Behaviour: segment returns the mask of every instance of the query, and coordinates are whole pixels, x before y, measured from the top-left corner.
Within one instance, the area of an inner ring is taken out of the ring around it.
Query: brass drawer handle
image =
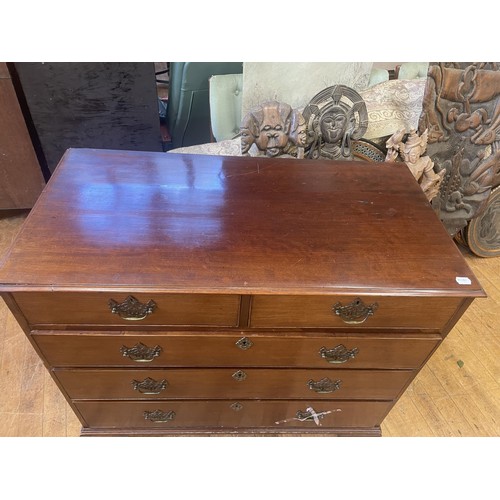
[[[308,388],[319,394],[331,393],[337,390],[339,390],[342,382],[341,380],[337,380],[333,381],[330,378],[326,377],[318,381],[314,381],[311,379],[308,383]]]
[[[168,422],[174,419],[176,415],[174,411],[172,410],[165,412],[159,409],[154,411],[144,411],[143,415],[144,415],[145,420],[149,420],[155,423],[159,423]]]
[[[152,314],[157,305],[153,300],[149,300],[145,305],[131,295],[126,298],[124,302],[119,303],[112,299],[108,301],[109,308],[113,314],[118,314],[123,319],[129,321],[137,321],[145,319],[148,315]]]
[[[165,379],[158,381],[148,377],[142,381],[132,380],[133,389],[143,394],[148,395],[153,395],[160,394],[168,386],[168,382]]]
[[[368,306],[359,298],[357,298],[352,302],[344,306],[339,302],[335,303],[332,307],[334,314],[340,317],[346,324],[360,324],[366,321],[369,316],[373,316],[378,307],[378,303],[374,303]]]
[[[138,362],[151,362],[154,358],[159,356],[163,349],[157,345],[153,347],[149,347],[140,342],[131,348],[124,346],[121,347],[120,351],[124,357],[127,357],[133,361]]]
[[[293,418],[289,418],[275,422],[275,424],[279,424],[286,423],[293,421],[298,421],[302,422],[313,421],[317,426],[321,426],[320,420],[324,418],[324,416],[331,413],[335,411],[342,411],[339,409],[320,412],[316,412],[312,407],[307,407],[305,411],[298,410]]]
[[[339,344],[339,345],[331,349],[327,349],[326,347],[322,347],[319,352],[320,356],[330,363],[335,364],[339,364],[344,363],[355,357],[359,352],[359,348],[347,349],[343,344]]]
[[[302,422],[305,421],[315,421],[316,425],[320,425],[319,420],[322,420],[326,414],[331,412],[316,412],[312,407],[308,407],[305,411],[300,411],[302,410],[297,411],[296,415],[296,419]]]

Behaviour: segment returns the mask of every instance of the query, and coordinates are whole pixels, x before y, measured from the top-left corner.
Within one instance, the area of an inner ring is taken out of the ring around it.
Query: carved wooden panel
[[[463,230],[462,235],[465,242],[474,254],[483,257],[500,257],[500,186],[497,186],[490,194],[486,208],[482,214],[470,221],[467,227]]]
[[[454,236],[466,226],[470,220],[482,214],[486,209],[491,190],[500,180],[499,170],[500,166],[500,72],[498,63],[431,63],[424,95],[422,112],[419,123],[419,133],[428,130],[428,144],[427,153],[434,162],[436,171],[446,170],[438,196],[432,200],[432,205],[450,235]]]

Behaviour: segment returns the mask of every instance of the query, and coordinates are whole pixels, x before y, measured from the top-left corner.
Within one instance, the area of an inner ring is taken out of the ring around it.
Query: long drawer
[[[52,367],[118,367],[122,366],[151,367],[278,367],[306,367],[319,368],[332,367],[397,369],[414,369],[420,367],[440,341],[440,337],[436,335],[413,337],[407,335],[395,336],[376,334],[369,336],[364,334],[317,336],[313,334],[297,336],[272,336],[258,335],[240,336],[232,334],[204,334],[167,333],[163,335],[131,335],[119,333],[37,331],[31,335],[47,361]]]
[[[108,369],[97,370],[89,369],[55,369],[55,375],[72,399],[222,399],[233,398],[256,399],[295,399],[322,398],[393,400],[397,397],[414,372],[399,370],[365,370],[271,369],[194,369],[183,369],[154,370]]]
[[[13,296],[32,328],[41,328],[47,325],[54,328],[58,325],[91,325],[115,325],[123,327],[141,325],[232,326],[237,326],[239,317],[240,295],[194,294],[170,294],[112,293],[96,292],[92,293],[70,292],[15,292]]]
[[[283,401],[224,400],[220,401],[170,401],[166,402],[136,401],[132,402],[104,401],[96,402],[78,401],[73,403],[85,421],[87,427],[101,428],[143,428],[160,430],[182,428],[238,428],[254,428],[263,427],[276,429],[298,427],[308,429],[327,427],[373,427],[379,425],[390,409],[391,403],[375,401],[335,401],[295,400]]]
[[[307,328],[385,328],[432,329],[441,330],[455,313],[464,299],[458,298],[434,297],[352,296],[329,296],[261,295],[253,297],[250,323],[252,327],[266,328],[273,327],[290,328],[294,327]]]

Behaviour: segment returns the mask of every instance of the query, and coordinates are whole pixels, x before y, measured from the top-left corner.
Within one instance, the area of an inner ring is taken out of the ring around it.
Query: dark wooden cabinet
[[[400,164],[206,156],[99,150],[71,149],[65,155],[0,270],[0,291],[81,421],[83,435],[315,434],[338,435],[380,435],[380,423],[474,298],[485,294],[409,171]]]
[[[32,207],[45,186],[45,181],[16,93],[13,82],[6,63],[0,63],[0,209],[28,209]]]

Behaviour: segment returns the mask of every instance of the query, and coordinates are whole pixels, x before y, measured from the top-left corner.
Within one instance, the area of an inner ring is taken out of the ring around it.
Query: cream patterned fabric
[[[370,140],[391,135],[401,128],[405,128],[409,132],[411,128],[416,129],[422,109],[422,102],[427,78],[407,80],[389,80],[359,92],[366,104],[368,115],[368,128],[363,137]]]
[[[167,152],[170,153],[200,154],[210,155],[231,156],[241,156],[240,141],[239,137],[235,139],[225,140],[219,142],[209,143],[173,149]]]

